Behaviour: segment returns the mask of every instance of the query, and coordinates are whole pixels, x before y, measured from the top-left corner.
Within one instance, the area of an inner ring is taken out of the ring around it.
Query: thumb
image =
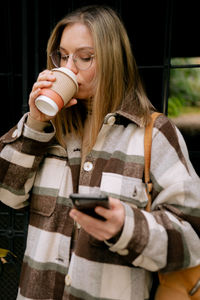
[[[65,108],[67,108],[77,104],[77,99],[73,98],[65,105]]]
[[[121,203],[119,199],[114,199],[116,198],[109,197],[109,202],[111,210],[112,209],[116,209],[120,207],[121,207]]]

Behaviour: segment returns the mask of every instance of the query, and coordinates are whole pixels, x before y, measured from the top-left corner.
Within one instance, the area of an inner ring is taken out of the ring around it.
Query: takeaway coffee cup
[[[59,68],[55,68],[52,70],[56,78],[56,80],[52,85],[50,88],[45,88],[41,89],[41,91],[40,95],[36,98],[35,103],[35,104],[40,111],[45,114],[51,116],[55,116],[59,110],[61,110],[63,106],[67,104],[67,103],[75,94],[78,90],[78,85],[76,79],[76,75],[70,70],[66,68],[61,67]]]

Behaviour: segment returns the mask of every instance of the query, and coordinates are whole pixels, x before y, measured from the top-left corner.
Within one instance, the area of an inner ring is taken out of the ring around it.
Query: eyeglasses
[[[77,69],[82,70],[86,70],[90,68],[92,64],[94,56],[94,54],[91,54],[91,49],[89,48],[83,48],[85,49],[80,49],[75,52],[75,53],[68,55],[65,54],[60,50],[59,49],[52,52],[50,55],[52,62],[53,63],[55,67],[62,67],[66,65],[70,56],[72,56],[72,59]]]

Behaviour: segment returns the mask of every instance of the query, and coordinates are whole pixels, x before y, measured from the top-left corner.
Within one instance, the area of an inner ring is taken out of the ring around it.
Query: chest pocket
[[[104,172],[102,175],[102,178],[100,187],[101,191],[106,193],[113,197],[117,198],[121,200],[137,206],[137,207],[142,208],[146,207],[147,203],[148,203],[148,199],[145,186],[141,179],[124,176],[120,175],[121,174],[108,173]]]
[[[36,176],[35,181],[32,192],[31,202],[30,207],[30,211],[44,216],[51,216],[55,209],[57,199],[61,185],[64,172],[66,168],[66,161],[55,158],[45,158],[43,163]]]

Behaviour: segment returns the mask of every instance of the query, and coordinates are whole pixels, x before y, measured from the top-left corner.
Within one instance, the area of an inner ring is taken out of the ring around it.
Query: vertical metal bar
[[[27,8],[27,0],[22,0],[22,98],[23,96],[22,103],[22,114],[24,114],[28,109],[28,65],[28,46],[27,33],[28,21],[27,23],[28,18],[27,13],[28,13]]]
[[[6,22],[7,30],[7,34],[8,38],[7,39],[7,44],[8,58],[8,73],[11,74],[11,72],[13,77],[13,55],[12,38],[12,31],[11,27],[12,21],[11,10],[11,6],[10,1],[9,1],[6,8],[7,10],[7,24]]]
[[[162,92],[162,101],[161,105],[163,113],[167,114],[168,106],[169,86],[170,80],[170,76],[171,56],[171,50],[172,30],[173,10],[173,4],[174,6],[173,0],[169,0],[168,2],[167,0],[166,18],[165,35],[164,50],[163,69],[163,73]]]
[[[122,13],[122,2],[123,1],[120,0],[116,1],[115,6],[117,7],[115,7],[119,14],[121,15]]]
[[[54,6],[55,4],[53,0],[51,3],[51,4],[48,9],[49,9],[50,26],[50,32],[52,31],[55,25],[57,15],[56,17],[56,15]]]
[[[38,75],[39,71],[39,11],[38,0],[35,0],[34,3],[34,56],[35,54],[34,61],[34,78],[36,79]]]
[[[12,26],[12,20],[11,5],[10,0],[7,5],[7,24],[6,22],[7,30],[7,37],[8,35],[7,42],[8,60],[8,69],[7,73],[8,87],[8,93],[9,101],[12,106],[11,101],[13,101],[14,95],[14,65],[13,61],[14,57],[13,49],[13,45]],[[11,124],[9,124],[9,128],[12,123],[14,118],[14,110],[11,110],[10,112]]]

